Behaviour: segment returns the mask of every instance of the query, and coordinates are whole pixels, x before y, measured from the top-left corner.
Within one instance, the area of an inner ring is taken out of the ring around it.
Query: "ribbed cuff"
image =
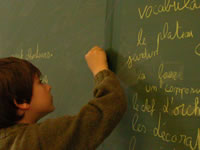
[[[95,85],[100,83],[106,76],[110,76],[110,75],[114,74],[111,70],[107,69],[105,69],[101,71],[96,74],[94,78],[95,82]]]

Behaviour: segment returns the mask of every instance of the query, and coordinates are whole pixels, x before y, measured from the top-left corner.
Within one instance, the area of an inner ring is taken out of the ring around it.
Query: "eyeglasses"
[[[40,78],[40,82],[43,84],[47,84],[48,82],[48,80],[47,75],[41,75]]]

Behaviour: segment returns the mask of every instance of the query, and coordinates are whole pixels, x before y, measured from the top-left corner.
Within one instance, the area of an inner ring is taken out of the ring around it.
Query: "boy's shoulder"
[[[37,128],[35,124],[16,124],[12,126],[7,128],[0,129],[0,150],[21,149],[27,149],[32,150],[39,149],[39,143],[38,139],[37,132],[36,133]],[[27,140],[28,139],[30,140]],[[13,144],[10,144],[11,143]]]

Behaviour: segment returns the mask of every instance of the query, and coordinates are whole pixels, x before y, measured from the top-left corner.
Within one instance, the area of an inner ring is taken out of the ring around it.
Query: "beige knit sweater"
[[[103,141],[113,130],[119,122],[126,110],[127,106],[125,95],[123,90],[120,86],[120,84],[114,73],[109,70],[103,70],[98,73],[95,77],[94,97],[84,106],[82,108],[78,114],[73,116],[66,115],[52,119],[48,119],[40,123],[30,124],[17,124],[4,129],[0,129],[0,150],[95,150]]]

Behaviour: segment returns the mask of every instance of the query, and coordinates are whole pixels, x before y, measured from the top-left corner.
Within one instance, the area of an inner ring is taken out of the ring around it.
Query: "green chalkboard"
[[[120,6],[113,16],[113,25],[112,52],[116,55],[114,67],[120,79],[125,85],[129,103],[129,109],[121,125],[128,128],[126,134],[130,144],[121,146],[121,149],[134,150],[200,150],[200,118],[200,72],[199,68],[200,64],[200,22],[198,21],[200,16],[200,0],[128,0],[120,2]],[[117,146],[112,149],[118,149]],[[111,138],[108,143],[113,140]]]
[[[39,121],[42,121],[48,118],[60,116],[67,114],[72,115],[78,113],[81,107],[89,101],[93,95],[92,91],[94,85],[93,76],[86,64],[84,56],[93,45],[98,45],[106,50],[108,55],[109,66],[118,76],[127,96],[128,104],[128,109],[125,115],[119,124],[111,134],[100,146],[97,150],[200,150],[200,130],[199,126],[200,122],[199,118],[200,114],[200,72],[199,68],[200,64],[200,24],[199,20],[200,14],[200,0],[194,0],[88,0],[34,0],[6,1],[0,0],[0,57],[14,56],[26,59],[39,67],[52,87],[52,93],[54,96],[54,104],[57,110]]]

